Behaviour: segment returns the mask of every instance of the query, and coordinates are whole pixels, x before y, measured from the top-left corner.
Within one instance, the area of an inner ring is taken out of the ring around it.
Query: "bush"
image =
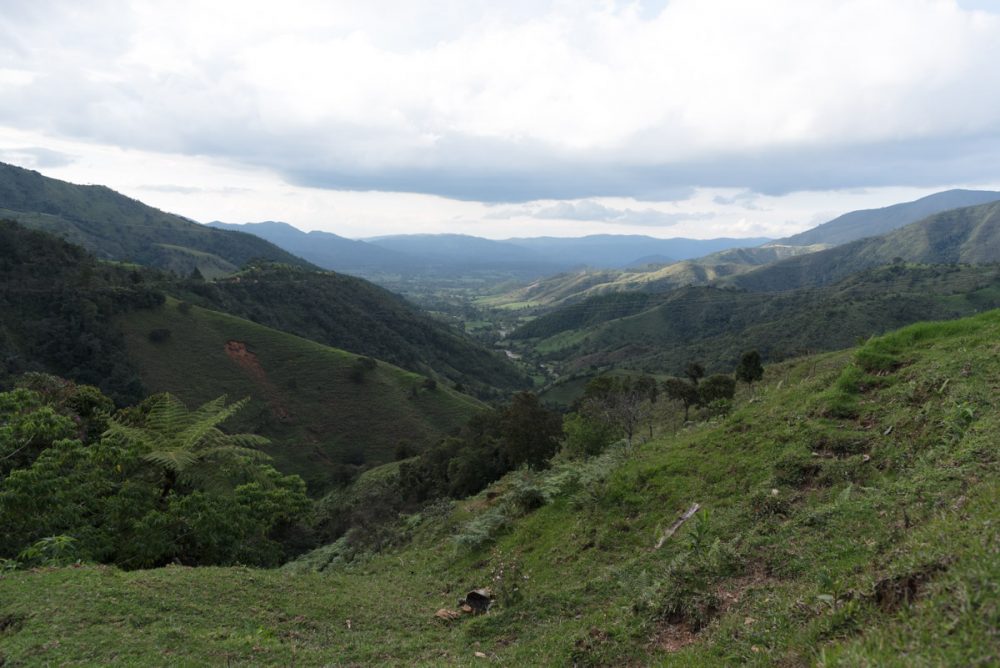
[[[165,328],[158,328],[150,331],[148,335],[149,341],[155,344],[163,343],[169,340],[172,335],[170,330]]]
[[[593,456],[601,453],[612,443],[621,437],[620,429],[616,429],[614,425],[579,414],[574,413],[564,419],[563,426],[566,435],[561,449],[569,456],[577,458]]]

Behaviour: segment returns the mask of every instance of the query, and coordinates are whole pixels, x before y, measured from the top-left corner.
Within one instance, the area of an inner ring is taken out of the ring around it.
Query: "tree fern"
[[[116,418],[111,419],[105,435],[120,438],[138,448],[144,461],[156,467],[163,475],[162,492],[164,498],[179,483],[202,489],[216,489],[227,486],[233,478],[244,477],[252,464],[268,459],[267,455],[256,448],[268,442],[266,438],[252,434],[227,434],[218,427],[245,406],[248,398],[226,405],[226,395],[209,401],[192,412],[177,398],[167,393],[152,397],[141,425],[129,425]]]

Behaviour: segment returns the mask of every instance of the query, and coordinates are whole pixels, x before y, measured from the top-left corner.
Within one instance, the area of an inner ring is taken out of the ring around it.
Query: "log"
[[[655,545],[654,550],[660,549],[665,542],[689,519],[700,509],[700,504],[694,502],[684,513],[681,517],[674,522],[664,533]]]

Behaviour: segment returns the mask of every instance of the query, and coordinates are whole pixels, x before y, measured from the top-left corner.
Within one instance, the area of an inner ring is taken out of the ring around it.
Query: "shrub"
[[[172,335],[170,330],[165,328],[152,329],[148,334],[149,341],[155,344],[163,343],[169,340]]]

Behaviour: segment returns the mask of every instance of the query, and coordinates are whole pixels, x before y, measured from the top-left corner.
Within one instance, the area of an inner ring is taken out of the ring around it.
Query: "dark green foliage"
[[[150,331],[148,335],[149,340],[153,343],[163,343],[170,339],[171,335],[171,331],[166,328],[158,328]]]
[[[688,420],[690,407],[698,405],[700,400],[697,386],[690,382],[677,378],[668,378],[663,383],[663,388],[664,394],[669,400],[676,401],[682,404],[684,408],[684,419]]]
[[[284,476],[261,462],[262,454],[248,447],[259,440],[252,436],[224,434],[215,426],[242,405],[225,406],[221,399],[190,413],[169,396],[159,396],[138,409],[124,411],[107,421],[110,401],[89,388],[65,384],[61,387],[43,393],[26,389],[0,394],[4,428],[0,431],[0,453],[8,453],[27,443],[31,448],[3,461],[6,465],[0,491],[0,558],[21,559],[27,564],[51,558],[49,545],[71,545],[74,559],[111,563],[130,568],[157,566],[168,563],[277,565],[290,553],[283,542],[308,505],[304,483],[297,476]],[[103,420],[108,427],[103,436],[94,434],[93,424]]]
[[[705,374],[705,366],[698,362],[689,362],[685,368],[684,374],[690,381],[693,385],[697,386],[700,380]]]
[[[707,405],[720,400],[731,400],[735,394],[736,381],[731,376],[722,374],[715,374],[703,380],[698,386],[698,401],[700,405]]]
[[[762,364],[760,354],[756,349],[742,353],[739,363],[735,371],[736,380],[747,383],[749,387],[755,382],[760,381],[763,377],[764,370]]]
[[[577,412],[571,414],[564,418],[563,424],[566,437],[562,449],[572,457],[586,457],[598,455],[609,445],[621,437],[622,433],[618,426],[600,419],[599,417]]]
[[[545,465],[548,460],[558,449],[563,434],[561,417],[556,413],[543,407],[535,394],[528,392],[520,392],[513,397],[508,405],[500,411],[498,430],[500,445],[500,452],[510,470],[525,464],[532,468],[539,468]]]
[[[146,308],[163,303],[164,294],[133,279],[134,269],[100,263],[81,249],[43,233],[28,230],[11,221],[0,221],[0,386],[9,384],[12,376],[29,371],[49,372],[100,388],[120,405],[139,400],[143,394],[142,386],[127,356],[121,335],[111,323],[113,316],[135,309]]]

